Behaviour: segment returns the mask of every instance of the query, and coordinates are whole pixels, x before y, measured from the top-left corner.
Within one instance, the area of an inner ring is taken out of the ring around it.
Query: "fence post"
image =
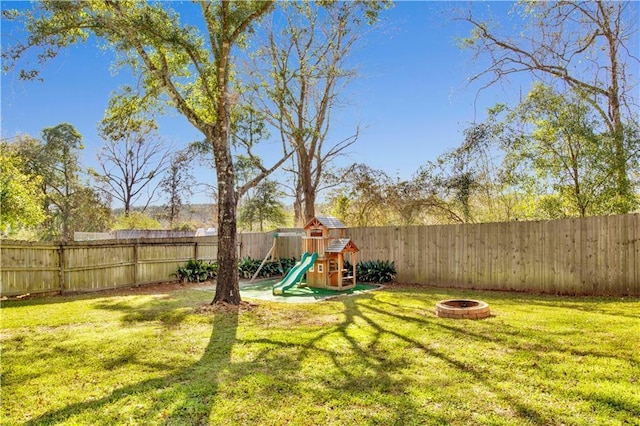
[[[60,242],[58,251],[59,253],[59,276],[60,290],[60,294],[63,294],[65,286],[65,258],[64,243]]]
[[[138,243],[139,239],[136,239],[134,245],[134,257],[133,261],[134,265],[134,285],[137,285],[139,280],[139,274],[138,270],[139,266],[139,252],[138,247],[139,247]]]
[[[198,242],[196,241],[194,241],[194,259],[197,260],[199,259],[199,251]]]

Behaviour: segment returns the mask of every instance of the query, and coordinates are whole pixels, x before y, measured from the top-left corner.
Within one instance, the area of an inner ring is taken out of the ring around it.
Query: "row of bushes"
[[[357,280],[360,282],[379,283],[385,283],[395,280],[396,271],[394,262],[376,260],[374,261],[357,262],[356,267]],[[218,273],[218,265],[215,261],[209,262],[191,259],[185,265],[181,267],[172,275],[182,282],[202,282],[211,280],[216,278]],[[259,278],[267,278],[286,274],[296,263],[296,258],[284,258],[279,261],[281,262],[271,261],[265,263],[259,273]],[[251,278],[256,272],[263,260],[259,259],[253,259],[248,257],[244,257],[238,261],[238,273],[241,278]],[[346,260],[344,266],[348,270],[352,270],[352,265]]]
[[[206,262],[202,260],[190,259],[185,265],[178,268],[175,273],[170,274],[182,282],[202,282],[211,280],[217,277],[218,271],[218,266],[217,262]]]
[[[208,262],[201,260],[190,259],[185,265],[178,268],[172,275],[182,282],[202,282],[211,280],[216,278],[218,273],[218,264],[214,261]],[[259,278],[268,278],[274,276],[286,274],[295,264],[295,258],[283,258],[280,262],[272,261],[266,262],[260,271]],[[251,278],[256,272],[263,260],[259,259],[252,259],[248,257],[244,257],[238,261],[238,271],[239,277],[246,278]]]
[[[377,283],[385,283],[393,281],[395,279],[396,273],[395,263],[393,262],[377,260],[371,260],[363,262],[361,261],[356,264],[356,277],[358,282]],[[351,270],[352,266],[348,261],[345,261],[345,269]]]
[[[293,258],[284,258],[280,259],[280,263],[275,261],[270,261],[265,263],[260,271],[259,276],[261,278],[268,278],[274,276],[286,274],[296,263],[296,259],[292,257]],[[244,257],[238,261],[238,268],[239,276],[243,278],[251,278],[255,274],[263,260],[259,259],[253,259],[248,257]]]

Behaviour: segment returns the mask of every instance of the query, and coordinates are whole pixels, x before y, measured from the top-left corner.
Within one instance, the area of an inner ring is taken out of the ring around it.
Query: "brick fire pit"
[[[490,316],[490,311],[489,306],[486,302],[474,300],[444,300],[436,303],[436,312],[438,317],[446,318],[465,319],[482,319]]]

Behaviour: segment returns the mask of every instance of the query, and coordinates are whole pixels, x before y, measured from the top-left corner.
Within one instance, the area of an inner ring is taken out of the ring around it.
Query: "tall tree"
[[[43,129],[42,133],[43,143],[43,154],[40,158],[46,159],[42,169],[45,170],[44,177],[44,182],[47,206],[51,213],[53,237],[58,237],[65,241],[74,239],[72,226],[73,214],[77,207],[76,196],[82,187],[80,178],[79,151],[84,148],[82,144],[82,136],[71,124],[63,123],[56,126]]]
[[[95,178],[101,185],[104,191],[111,195],[114,199],[122,203],[125,215],[129,213],[134,203],[141,204],[143,212],[154,199],[156,192],[160,184],[160,178],[167,168],[167,164],[169,160],[169,149],[164,146],[157,133],[155,124],[150,120],[131,129],[118,127],[116,132],[109,126],[101,125],[101,134],[104,139],[104,143],[97,156],[100,170],[93,173]]]
[[[42,201],[42,206],[47,216],[44,223],[41,237],[51,239],[72,240],[74,231],[101,231],[107,228],[110,217],[109,203],[92,188],[88,187],[85,181],[86,173],[79,163],[79,154],[82,147],[82,136],[71,124],[63,123],[56,126],[44,129],[42,133],[42,141],[28,137],[20,138],[13,147],[23,160],[22,165],[24,173],[39,176],[37,180]]]
[[[611,166],[614,162],[610,161],[611,157],[616,155],[611,149],[611,145],[606,142],[608,136],[597,133],[597,120],[590,115],[591,109],[581,97],[574,94],[557,94],[548,86],[537,84],[518,107],[509,114],[508,120],[517,122],[515,128],[520,128],[519,123],[531,131],[527,134],[517,134],[505,138],[505,170],[507,175],[514,175],[510,172],[514,167],[533,173],[543,193],[553,193],[557,195],[564,216],[582,216],[615,213],[616,206],[611,205],[611,200],[615,199],[616,189],[615,170]],[[640,156],[640,148],[625,147],[628,156]]]
[[[478,59],[488,58],[487,67],[472,77],[470,81],[483,81],[483,88],[517,73],[528,73],[535,78],[547,80],[549,84],[563,83],[577,93],[597,111],[606,125],[612,152],[612,167],[615,171],[616,193],[616,212],[623,213],[631,211],[637,203],[630,178],[628,153],[625,149],[625,122],[633,122],[638,99],[634,94],[635,87],[631,75],[640,60],[637,56],[638,24],[638,3],[626,1],[590,1],[518,2],[514,7],[518,10],[510,16],[522,16],[524,23],[516,33],[502,33],[500,29],[509,27],[496,25],[479,16],[471,9],[461,14],[460,18],[472,25],[472,35],[462,41],[462,46],[473,50]]]
[[[175,226],[178,216],[186,198],[193,194],[194,180],[195,179],[191,170],[191,164],[193,160],[193,154],[191,149],[187,148],[179,151],[173,154],[170,159],[168,168],[160,184],[166,195],[167,199],[167,204],[165,206],[171,229]]]
[[[219,271],[214,302],[240,303],[237,269],[236,209],[238,196],[265,177],[282,163],[283,159],[261,173],[241,188],[235,188],[234,164],[231,149],[230,124],[238,99],[236,95],[239,81],[234,79],[235,52],[246,45],[254,24],[272,9],[272,1],[239,2],[235,1],[200,1],[194,4],[180,4],[182,15],[172,9],[173,3],[161,2],[125,2],[107,0],[99,2],[70,2],[48,1],[36,3],[34,10],[24,14],[8,13],[4,15],[22,17],[30,34],[27,42],[17,44],[2,53],[9,65],[32,47],[41,47],[39,58],[45,60],[55,56],[61,48],[86,40],[93,35],[103,40],[118,53],[119,64],[129,65],[140,78],[139,88],[123,88],[111,105],[111,112],[122,115],[143,111],[155,111],[160,104],[173,107],[204,135],[205,140],[211,145],[214,158],[217,182],[219,237]],[[23,70],[22,77],[37,78],[37,71]]]
[[[324,178],[326,166],[357,140],[358,132],[357,127],[353,135],[336,142],[329,139],[332,114],[339,105],[339,96],[348,82],[356,76],[356,71],[348,66],[348,56],[363,32],[363,27],[376,19],[381,2],[324,2],[325,8],[314,2],[285,2],[281,11],[286,23],[272,24],[269,29],[267,47],[254,59],[253,66],[259,79],[254,86],[258,91],[267,95],[255,97],[263,102],[262,108],[268,121],[280,131],[283,144],[289,145],[294,152],[292,168],[295,219],[297,224],[305,223],[314,217],[316,198]]]
[[[250,232],[257,223],[259,232],[264,232],[266,223],[275,227],[285,225],[287,220],[283,205],[280,199],[282,194],[278,187],[278,183],[272,180],[263,180],[254,190],[252,197],[245,202],[240,208],[239,219],[241,223],[249,227]]]
[[[329,204],[328,209],[329,213],[337,217],[350,226],[372,226],[389,224],[390,218],[386,202],[388,190],[392,185],[392,179],[383,171],[371,168],[365,164],[356,163],[341,172],[343,185],[333,190],[329,197]]]

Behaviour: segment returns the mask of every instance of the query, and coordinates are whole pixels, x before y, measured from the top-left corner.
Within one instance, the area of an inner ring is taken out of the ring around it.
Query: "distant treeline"
[[[217,206],[214,204],[187,204],[182,207],[179,213],[177,223],[191,223],[195,226],[200,227],[205,227],[215,226],[217,219]],[[168,219],[166,207],[162,206],[149,206],[145,208],[139,207],[132,207],[131,211],[143,213],[148,216],[157,220],[164,226],[168,226]],[[115,217],[121,216],[124,212],[124,208],[116,208],[112,210]]]

